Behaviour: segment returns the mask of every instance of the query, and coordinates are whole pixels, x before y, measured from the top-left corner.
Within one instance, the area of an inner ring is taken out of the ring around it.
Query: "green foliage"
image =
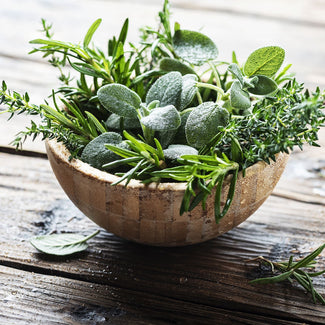
[[[106,148],[105,144],[115,145],[119,147],[128,147],[123,142],[122,136],[115,132],[106,132],[97,137],[88,143],[83,150],[81,156],[81,160],[85,162],[98,169],[103,169],[103,165],[116,160],[120,157],[114,153]]]
[[[198,155],[198,151],[194,148],[190,146],[186,145],[175,144],[168,146],[168,148],[164,150],[163,151],[164,155],[166,159],[175,160],[176,160],[182,156],[185,155]]]
[[[137,111],[140,107],[141,99],[138,94],[131,90],[125,86],[120,84],[110,84],[104,86],[99,89],[97,95],[100,102],[106,109],[122,117],[137,118]]]
[[[304,258],[295,263],[293,260],[293,256],[290,256],[288,262],[272,262],[266,258],[262,257],[257,258],[261,265],[265,265],[270,267],[273,273],[277,272],[278,273],[269,277],[260,278],[250,281],[250,283],[261,284],[275,283],[284,281],[288,280],[291,284],[294,281],[298,282],[307,292],[311,294],[313,302],[316,303],[318,300],[321,304],[325,305],[325,300],[316,290],[313,285],[313,278],[321,275],[325,273],[325,270],[317,272],[312,271],[315,267],[316,262],[315,259],[325,248],[325,243]]]
[[[159,61],[159,66],[162,71],[170,72],[173,71],[177,71],[181,73],[182,75],[191,74],[195,74],[195,70],[193,69],[188,65],[184,63],[179,61],[179,60],[167,57],[165,57]]]
[[[39,105],[30,104],[29,95],[9,91],[4,81],[0,91],[0,103],[6,105],[9,119],[18,114],[24,113],[41,116],[41,123],[31,122],[31,126],[19,133],[13,143],[18,148],[27,136],[55,139],[63,142],[70,151],[72,156],[80,158],[99,169],[113,169],[127,185],[133,179],[138,179],[146,183],[175,180],[187,182],[187,186],[180,212],[189,211],[202,202],[203,207],[208,196],[215,190],[215,214],[217,223],[228,209],[233,198],[238,170],[243,170],[261,160],[268,162],[279,152],[289,152],[296,146],[301,147],[306,143],[316,145],[318,129],[325,123],[324,108],[324,94],[318,89],[312,94],[305,92],[288,71],[291,64],[279,71],[284,59],[284,50],[276,46],[263,47],[254,51],[242,66],[233,51],[231,62],[217,61],[218,49],[212,40],[201,33],[182,29],[178,23],[172,24],[170,20],[169,1],[165,0],[159,15],[160,24],[157,28],[143,27],[139,45],[127,43],[129,20],[125,20],[119,34],[109,39],[107,49],[103,50],[92,44],[93,35],[100,26],[101,19],[97,19],[90,27],[79,44],[54,39],[51,25],[42,19],[44,38],[31,41],[36,47],[30,53],[40,52],[59,72],[60,87],[51,94],[52,104],[46,102]],[[223,180],[229,174],[233,175],[226,205],[221,209],[220,199]],[[56,104],[59,96],[61,106]],[[66,72],[70,68],[72,76]]]
[[[192,74],[187,74],[182,77],[182,90],[180,98],[180,110],[182,110],[188,107],[192,102],[197,91],[197,76]]]
[[[185,128],[185,132],[187,141],[190,145],[198,149],[207,144],[214,135],[223,127],[227,125],[229,118],[229,114],[227,110],[219,106],[213,102],[205,102],[192,110],[187,120]]]
[[[98,234],[99,230],[90,235],[86,237],[76,234],[71,233],[53,234],[34,237],[29,242],[38,250],[43,253],[59,256],[64,256],[73,254],[79,252],[84,251],[88,246],[87,241]]]
[[[174,71],[167,74],[159,78],[152,86],[149,90],[146,97],[146,103],[148,104],[157,99],[160,103],[160,106],[172,105],[178,108],[180,104],[180,98],[182,90],[182,76],[180,72]]]
[[[218,55],[218,50],[216,46],[212,40],[205,35],[195,31],[183,30],[176,30],[173,39],[173,44],[174,50],[177,56],[193,65],[202,65],[208,61],[216,59]]]
[[[149,115],[143,117],[140,121],[145,127],[151,130],[156,131],[165,131],[174,130],[178,128],[181,123],[181,119],[179,113],[173,105],[166,105],[168,106],[160,107],[156,108],[149,113]]]
[[[230,102],[232,107],[236,109],[241,109],[245,110],[249,108],[251,106],[251,102],[250,97],[248,92],[244,90],[243,89],[239,81],[235,80],[230,89]]]
[[[248,91],[252,94],[257,95],[267,95],[272,93],[276,91],[278,87],[275,81],[272,80],[272,79],[262,75],[257,75],[258,80],[254,86],[255,87],[249,88],[248,87]]]
[[[248,58],[244,66],[244,71],[247,76],[262,75],[269,77],[274,76],[281,66],[283,62],[285,56],[285,52],[282,48],[275,46],[267,46],[269,47],[264,47],[257,50],[252,53]]]

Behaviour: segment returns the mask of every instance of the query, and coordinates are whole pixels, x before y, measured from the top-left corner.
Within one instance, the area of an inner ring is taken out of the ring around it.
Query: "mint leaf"
[[[269,46],[267,47],[263,47],[251,53],[246,62],[244,66],[244,72],[247,76],[260,75],[264,75],[268,77],[272,77],[278,71],[282,64],[285,56],[285,51],[281,48],[277,46]]]
[[[109,84],[100,88],[97,93],[100,103],[108,110],[120,116],[132,118],[137,118],[137,110],[140,106],[141,102],[141,99],[138,94],[131,90],[127,87],[121,84]]]
[[[177,56],[190,63],[194,65],[201,65],[210,60],[214,60],[218,55],[218,50],[214,42],[210,38],[205,35],[195,31],[183,30],[177,30],[174,35],[173,42],[174,50]]]

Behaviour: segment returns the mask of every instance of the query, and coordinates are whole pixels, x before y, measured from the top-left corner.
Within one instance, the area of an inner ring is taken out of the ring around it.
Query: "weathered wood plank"
[[[164,324],[202,324],[221,323],[226,325],[231,324],[249,324],[253,325],[278,324],[280,320],[275,317],[266,317],[233,310],[222,309],[217,306],[205,306],[154,295],[120,288],[52,276],[37,274],[0,266],[0,297],[1,301],[0,320],[3,324],[26,324],[30,322],[34,324],[102,324],[153,324],[157,325]],[[296,325],[303,324],[299,321],[281,320],[282,325]]]
[[[68,231],[89,234],[96,226],[73,207],[56,183],[46,160],[42,159],[0,154],[0,213],[2,217],[3,227],[1,239],[0,264],[27,270],[36,273],[44,273],[76,280],[90,282],[154,295],[163,299],[175,299],[187,304],[194,304],[220,308],[225,310],[251,314],[255,317],[275,317],[295,322],[304,321],[322,323],[324,319],[323,307],[310,303],[303,291],[286,285],[264,286],[252,286],[247,281],[259,275],[256,266],[246,261],[259,255],[263,255],[272,259],[285,259],[292,253],[308,253],[323,242],[325,207],[272,196],[257,213],[240,226],[227,234],[204,244],[181,248],[153,248],[126,242],[104,231],[90,242],[90,247],[87,252],[74,257],[62,258],[51,258],[38,253],[26,242],[33,234]],[[325,281],[321,279],[314,282],[320,293],[325,293]],[[320,259],[320,265],[324,267],[324,260]]]

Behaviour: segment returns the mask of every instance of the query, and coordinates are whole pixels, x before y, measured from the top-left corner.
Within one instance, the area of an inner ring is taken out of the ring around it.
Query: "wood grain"
[[[309,252],[323,242],[325,209],[321,204],[317,205],[272,195],[259,210],[241,226],[218,238],[204,244],[181,248],[155,248],[133,244],[118,238],[104,231],[90,242],[90,246],[87,252],[66,258],[52,258],[35,252],[34,248],[28,244],[28,239],[33,235],[54,232],[76,232],[86,234],[91,233],[96,227],[91,221],[78,212],[66,198],[56,182],[45,159],[0,154],[0,198],[1,216],[7,216],[4,220],[5,230],[1,239],[0,264],[10,268],[56,277],[62,281],[83,281],[102,286],[114,287],[118,290],[131,290],[137,294],[155,296],[147,304],[151,308],[150,316],[154,315],[157,308],[161,310],[161,301],[169,300],[163,308],[164,312],[171,309],[171,305],[190,306],[201,317],[196,323],[207,323],[223,314],[227,315],[224,319],[235,324],[249,324],[276,323],[276,319],[295,323],[304,322],[320,324],[325,320],[322,306],[312,304],[302,289],[285,285],[253,286],[248,283],[250,279],[260,276],[257,265],[249,260],[260,255],[276,260],[286,259],[290,254],[294,254],[297,258]],[[325,283],[323,279],[315,280],[315,286],[320,293],[325,294]],[[281,185],[294,196],[289,182],[284,178]],[[138,303],[137,308],[146,311],[146,304]],[[48,288],[56,298],[56,288]],[[175,320],[175,316],[167,312],[166,317]],[[319,262],[321,267],[325,266],[323,257]]]
[[[280,321],[275,317],[268,317],[250,314],[246,311],[241,312],[224,309],[217,306],[207,306],[154,295],[143,292],[129,290],[113,286],[104,285],[52,276],[31,273],[0,266],[0,297],[1,301],[0,320],[3,324],[26,324],[30,322],[34,324],[62,324],[66,325],[79,324],[141,324],[145,325],[182,324],[204,324],[221,323],[225,325],[232,324],[248,324],[257,325],[272,324],[276,325]],[[287,325],[303,324],[299,321],[283,320],[280,324]]]
[[[17,132],[29,124],[29,119],[23,116],[7,124],[5,115],[0,116],[0,324],[157,324],[249,324],[318,325],[325,323],[324,306],[312,304],[310,297],[300,288],[286,284],[255,286],[249,284],[249,280],[264,275],[252,259],[259,255],[275,260],[287,259],[292,253],[296,258],[303,257],[324,242],[325,226],[324,186],[325,165],[324,160],[325,128],[320,133],[321,149],[310,148],[294,153],[283,176],[273,194],[256,213],[240,226],[220,237],[203,244],[180,248],[155,248],[130,243],[102,230],[100,234],[89,242],[90,246],[86,252],[64,258],[54,258],[38,253],[28,242],[31,236],[40,234],[70,232],[89,234],[98,227],[74,207],[57,183],[46,159],[27,156],[45,151],[42,142],[30,143],[24,148],[32,150],[24,156],[1,152],[1,146],[7,146]],[[199,1],[171,0],[174,14],[172,18],[178,20],[183,28],[200,29],[216,41],[220,50],[220,59],[228,59],[233,49],[238,49],[238,57],[243,62],[252,50],[260,46],[277,44],[287,49],[287,61],[292,63],[299,79],[312,88],[317,84],[325,88],[325,67],[323,63],[325,52],[324,14],[325,2],[321,0],[276,0],[267,3],[256,0],[246,0],[244,6],[241,0]],[[103,23],[94,40],[105,48],[107,38],[117,33],[125,17],[130,16],[130,41],[136,41],[139,27],[147,24],[155,26],[155,15],[161,8],[161,0],[50,1],[36,0],[1,1],[0,40],[0,80],[5,79],[11,89],[29,92],[32,102],[41,103],[48,95],[51,89],[57,87],[56,72],[38,56],[28,56],[29,47],[28,40],[39,37],[40,17],[54,23],[56,37],[69,41],[79,41],[93,21],[101,15]],[[321,294],[325,295],[325,278],[315,278],[314,285]],[[318,259],[319,269],[325,268],[325,258],[323,253]]]

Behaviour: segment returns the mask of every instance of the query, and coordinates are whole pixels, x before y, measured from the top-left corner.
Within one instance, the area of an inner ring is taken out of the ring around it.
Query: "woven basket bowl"
[[[239,173],[234,199],[228,212],[217,225],[214,219],[214,194],[208,198],[205,211],[200,205],[189,213],[179,214],[179,210],[186,185],[185,183],[166,183],[145,185],[133,179],[126,187],[122,183],[114,186],[110,185],[120,178],[97,169],[77,159],[69,160],[70,153],[63,144],[51,140],[46,142],[47,153],[52,168],[61,186],[73,203],[88,217],[100,226],[120,237],[133,241],[145,244],[159,246],[183,246],[203,242],[218,236],[230,230],[240,224],[256,211],[271,193],[279,179],[285,167],[288,158],[287,154],[277,154],[277,160],[269,165],[262,161],[248,168],[244,177]],[[224,182],[221,202],[225,202],[229,187],[230,176]]]

